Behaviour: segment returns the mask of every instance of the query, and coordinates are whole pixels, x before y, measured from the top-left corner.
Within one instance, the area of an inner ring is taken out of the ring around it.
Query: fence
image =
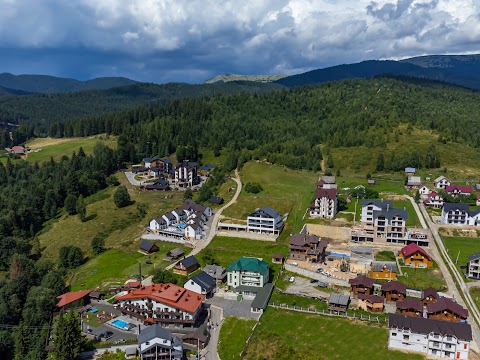
[[[344,314],[333,313],[327,310],[309,309],[296,306],[291,306],[283,304],[277,304],[271,303],[273,304],[269,304],[270,307],[300,312],[320,315],[324,315],[336,317],[342,317],[352,319],[382,323],[384,322],[388,322],[388,319],[385,317],[381,317],[377,316],[367,315],[352,313],[348,312]]]
[[[246,342],[246,345],[240,354],[240,359],[243,359],[250,343],[255,333],[256,329],[260,322],[256,322],[249,337]]]

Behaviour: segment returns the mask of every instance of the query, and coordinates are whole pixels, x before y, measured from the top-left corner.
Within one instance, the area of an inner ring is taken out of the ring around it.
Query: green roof
[[[231,262],[229,268],[228,266],[227,271],[252,271],[262,273],[268,272],[269,264],[262,260],[256,258],[246,257],[240,257],[237,261]]]

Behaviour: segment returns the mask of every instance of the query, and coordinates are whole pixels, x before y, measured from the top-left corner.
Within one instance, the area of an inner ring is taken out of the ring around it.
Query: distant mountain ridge
[[[263,83],[274,82],[281,79],[286,77],[288,75],[250,75],[228,74],[220,74],[210,79],[205,81],[204,84],[211,84],[220,82],[245,81],[259,82]]]
[[[20,95],[28,95],[33,93],[12,89],[1,86],[0,87],[0,96],[10,96],[15,95],[13,96]]]
[[[64,78],[46,75],[14,75],[10,73],[2,73],[0,76],[0,86],[10,89],[22,91],[28,93],[65,93],[89,90],[100,90],[129,85],[137,82],[128,78],[120,77],[102,77],[84,81],[68,78]],[[21,95],[19,94],[11,94],[14,95]]]
[[[432,56],[424,56],[405,59],[400,61],[386,60],[370,60],[352,64],[347,64],[314,70],[301,74],[286,77],[275,82],[290,87],[301,86],[311,84],[319,84],[324,82],[341,80],[349,78],[370,78],[381,75],[387,74],[423,78],[433,80],[446,82],[476,90],[480,90],[480,55],[436,55]]]

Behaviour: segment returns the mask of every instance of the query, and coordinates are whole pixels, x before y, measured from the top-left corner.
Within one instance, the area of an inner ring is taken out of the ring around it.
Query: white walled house
[[[393,349],[422,353],[434,357],[452,359],[468,359],[468,355],[472,338],[472,331],[469,324],[457,323],[446,321],[396,314],[389,314],[389,335],[388,348]]]
[[[467,274],[469,278],[478,279],[476,280],[480,279],[480,253],[476,253],[472,255],[471,254],[468,258],[467,269]]]
[[[247,217],[247,232],[254,232],[269,235],[279,235],[283,229],[284,225],[281,214],[273,208],[269,207],[264,207],[256,210]]]
[[[198,184],[199,180],[198,175],[198,168],[197,163],[188,161],[183,161],[176,166],[175,173],[175,185],[178,187],[190,187],[194,185]]]
[[[196,293],[204,295],[207,297],[211,297],[216,290],[216,280],[205,272],[202,271],[190,279],[184,284],[184,288],[192,291]]]
[[[442,208],[443,204],[444,206],[444,201],[443,196],[434,191],[433,190],[430,194],[429,192],[427,199],[423,201],[425,205],[430,206],[434,208]]]
[[[226,271],[227,273],[227,285],[231,288],[236,288],[240,286],[257,287],[263,287],[269,280],[269,264],[261,259],[248,257],[240,257],[237,261],[231,262]]]
[[[451,185],[451,182],[444,176],[440,176],[434,180],[434,187],[438,189],[446,189],[446,187]]]
[[[442,209],[442,223],[452,225],[461,225],[480,226],[480,210],[470,210],[467,204],[457,203],[445,203]]]
[[[118,309],[125,315],[129,316],[143,322],[157,323],[181,326],[193,326],[203,309],[203,303],[205,296],[193,292],[173,284],[155,284],[150,286],[143,286],[137,289],[130,291],[126,294],[116,298],[119,305]]]
[[[177,223],[177,218],[173,213],[169,212],[161,216],[164,218],[168,225],[172,225]]]
[[[426,185],[422,185],[419,189],[419,193],[424,196],[430,194],[431,191],[430,191]]]
[[[338,199],[337,190],[334,188],[329,189],[325,188],[317,188],[313,201],[309,208],[310,212],[310,217],[315,218],[327,218],[331,219],[334,218],[338,210]]]
[[[159,359],[164,360],[183,360],[183,341],[176,336],[173,336],[170,331],[157,325],[151,325],[141,330],[138,339],[138,345],[141,360]]]
[[[150,230],[153,232],[158,233],[158,231],[166,229],[168,225],[166,220],[162,217],[158,218],[156,218],[151,220],[149,226]]]

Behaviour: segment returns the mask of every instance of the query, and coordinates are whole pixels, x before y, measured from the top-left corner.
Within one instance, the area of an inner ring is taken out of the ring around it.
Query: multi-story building
[[[240,257],[237,261],[231,262],[226,271],[227,273],[227,284],[229,287],[234,289],[238,287],[263,287],[269,280],[269,264],[261,259],[249,257]]]
[[[298,260],[317,263],[323,261],[325,254],[325,250],[328,244],[327,240],[321,240],[318,236],[311,234],[297,234],[290,237],[289,251],[289,255],[290,259]]]
[[[150,286],[143,286],[137,289],[130,291],[126,294],[116,298],[119,304],[119,310],[124,314],[146,323],[154,324],[158,323],[166,325],[194,326],[203,309],[203,302],[206,297],[202,295],[173,284],[155,284]]]
[[[333,188],[329,189],[325,188],[317,188],[315,194],[313,201],[309,208],[310,213],[310,217],[315,218],[327,218],[331,219],[334,218],[338,210],[338,200],[337,189]]]
[[[446,224],[455,225],[461,225],[480,226],[480,209],[474,210],[470,210],[468,204],[456,203],[445,203],[442,209],[442,223]]]
[[[176,336],[173,336],[170,331],[155,324],[144,328],[140,332],[138,339],[138,346],[141,360],[179,360],[183,359],[183,341]]]
[[[396,314],[389,314],[389,339],[388,348],[394,349],[417,352],[441,358],[458,359],[468,359],[470,344],[472,337],[472,331],[469,324],[450,323],[445,321],[429,319],[420,317],[414,317]]]
[[[404,244],[408,241],[407,236],[406,221],[408,217],[408,212],[404,209],[397,209],[393,207],[393,201],[387,200],[361,200],[362,211],[361,216],[361,226],[351,230],[351,241],[360,242],[376,242],[396,244]]]
[[[446,187],[451,185],[451,182],[444,176],[440,176],[434,180],[434,184],[435,188],[442,189],[446,189]]]
[[[247,217],[247,232],[254,232],[267,235],[279,235],[283,229],[284,225],[281,214],[273,208],[269,207],[264,207],[256,210]]]
[[[427,314],[428,318],[447,321],[452,322],[460,322],[466,320],[468,317],[468,310],[464,308],[459,304],[448,298],[444,297],[441,297],[435,302],[427,304]]]
[[[434,191],[433,191],[429,193],[427,199],[424,200],[424,204],[427,206],[430,206],[434,208],[440,208],[444,205],[444,201],[443,196]]]
[[[429,268],[433,267],[433,260],[429,254],[422,248],[414,243],[411,243],[401,249],[398,253],[398,257],[404,260],[405,266],[408,266],[416,268]]]
[[[467,272],[468,277],[475,279],[480,279],[480,253],[476,253],[468,257]]]
[[[198,184],[199,180],[198,173],[198,168],[197,163],[185,160],[177,165],[175,172],[175,187],[191,187],[194,185]]]

